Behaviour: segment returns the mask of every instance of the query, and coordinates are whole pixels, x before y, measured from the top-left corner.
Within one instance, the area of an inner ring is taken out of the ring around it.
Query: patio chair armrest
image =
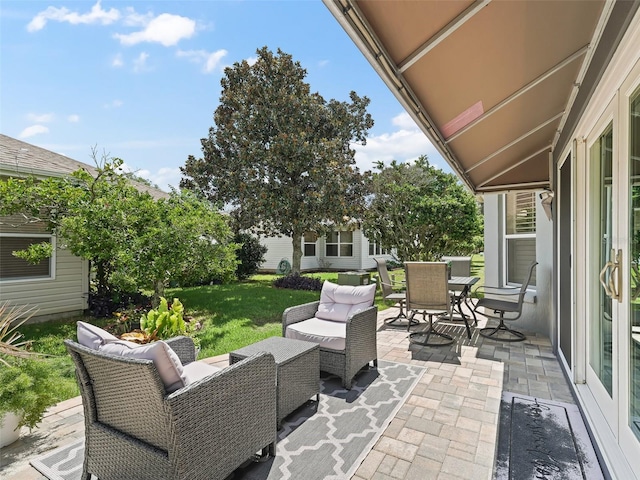
[[[351,316],[347,321],[346,334],[346,349],[349,349],[350,343],[364,341],[372,336],[374,343],[377,329],[377,306],[372,306]]]
[[[309,319],[314,317],[319,307],[319,301],[317,301],[291,307],[284,310],[282,320],[282,332],[284,337],[287,326],[301,321]]]
[[[520,287],[497,287],[491,286],[481,285],[473,289],[472,295],[477,297],[479,293],[480,294],[487,295],[509,296],[518,295],[520,291]]]
[[[276,440],[276,367],[274,357],[269,353],[261,352],[191,384],[165,397],[168,415],[170,445],[169,450],[170,459],[173,463],[172,456],[188,469],[180,478],[212,478],[221,461],[238,465],[258,451]],[[209,455],[201,454],[209,451]]]
[[[171,347],[171,348],[176,354],[179,358],[182,364],[187,364],[192,362],[196,360],[196,350],[194,342],[192,338],[185,336],[178,336],[164,341]]]

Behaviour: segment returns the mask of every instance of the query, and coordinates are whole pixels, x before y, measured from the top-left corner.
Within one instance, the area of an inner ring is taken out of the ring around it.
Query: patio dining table
[[[449,318],[452,320],[460,320],[464,321],[467,332],[468,338],[471,339],[471,333],[468,321],[470,317],[462,309],[462,304],[466,305],[471,312],[475,325],[477,325],[477,318],[473,306],[468,304],[471,287],[477,283],[480,279],[479,277],[474,277],[454,276],[449,279],[448,284],[450,289],[456,292],[454,296],[454,302],[452,306],[452,313]],[[456,311],[460,316],[454,317],[453,315]]]

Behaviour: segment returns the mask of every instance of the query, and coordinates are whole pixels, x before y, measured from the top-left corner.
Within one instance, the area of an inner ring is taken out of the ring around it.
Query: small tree
[[[471,253],[477,249],[477,242],[482,235],[482,223],[475,200],[472,194],[466,191],[455,176],[430,165],[426,156],[422,156],[412,164],[393,162],[386,168],[381,162],[377,166],[379,172],[374,175],[372,185],[373,192],[363,219],[363,230],[366,236],[387,249],[393,249],[400,261],[430,261],[437,260],[444,255],[451,255]]]
[[[301,239],[305,232],[324,233],[328,222],[342,223],[347,216],[360,216],[364,205],[367,175],[361,175],[355,164],[352,142],[365,143],[367,130],[374,124],[366,109],[370,100],[351,91],[350,102],[326,101],[317,93],[311,93],[309,84],[305,83],[306,70],[289,55],[279,50],[275,55],[265,47],[257,51],[258,59],[253,65],[243,61],[225,69],[219,106],[214,113],[215,126],[210,128],[208,138],[201,139],[203,158],[189,157],[182,169],[184,176],[180,186],[202,193],[211,201],[229,206],[241,229],[255,228],[260,234],[291,236],[293,249],[292,272],[299,272],[302,254]]]
[[[149,193],[141,192],[132,186],[128,178],[116,174],[122,160],[103,158],[103,166],[98,165],[96,177],[83,170],[79,170],[64,178],[52,177],[41,181],[33,177],[0,179],[0,215],[18,215],[22,220],[13,226],[28,223],[40,223],[57,236],[59,247],[68,249],[75,255],[90,261],[95,271],[98,294],[108,296],[125,284],[129,288],[151,287],[155,293],[156,304],[170,278],[190,276],[228,279],[232,277],[236,266],[235,251],[236,245],[230,242],[231,234],[226,218],[208,203],[188,193],[182,194],[174,192],[166,198],[155,200]],[[51,256],[51,248],[44,248],[41,243],[15,254],[34,263]]]
[[[236,270],[236,277],[241,280],[246,279],[258,272],[259,268],[265,260],[265,255],[267,252],[267,247],[261,244],[258,238],[248,233],[237,233],[234,238],[234,242],[240,246],[237,251],[238,264]]]

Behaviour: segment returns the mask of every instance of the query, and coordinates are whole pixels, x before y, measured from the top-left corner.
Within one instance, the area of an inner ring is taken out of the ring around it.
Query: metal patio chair
[[[479,334],[484,337],[496,340],[511,342],[523,341],[527,338],[523,333],[505,326],[504,320],[511,321],[517,320],[521,316],[525,295],[534,270],[538,263],[534,261],[529,267],[528,274],[525,280],[520,287],[500,287],[480,286],[475,291],[476,294],[481,292],[492,297],[480,298],[476,304],[475,311],[477,312],[479,308],[485,308],[484,312],[478,312],[483,314],[488,318],[499,320],[498,326],[486,327],[479,330]],[[517,297],[516,301],[502,299],[505,297]],[[487,311],[493,311],[493,314],[488,314]],[[497,296],[502,298],[494,298]]]
[[[445,314],[451,316],[451,298],[448,283],[448,265],[444,262],[405,262],[406,282],[407,286],[406,295],[406,309],[411,312],[409,320],[413,319],[416,313],[422,313],[424,321],[428,315],[428,329],[410,333],[409,338],[410,343],[425,346],[442,346],[451,344],[454,340],[452,336],[437,330],[433,324],[433,317]]]
[[[405,327],[407,323],[401,320],[407,320],[407,316],[405,312],[406,294],[405,290],[406,286],[406,282],[398,282],[390,278],[387,268],[387,264],[385,259],[376,257],[374,259],[377,265],[378,279],[384,300],[394,301],[399,304],[400,311],[397,316],[383,320],[387,326]],[[417,320],[412,323],[416,324]]]

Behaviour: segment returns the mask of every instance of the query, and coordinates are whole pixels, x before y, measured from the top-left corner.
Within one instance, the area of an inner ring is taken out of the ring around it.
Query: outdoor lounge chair
[[[410,343],[425,346],[442,346],[451,344],[454,340],[452,336],[437,330],[433,324],[433,317],[445,314],[451,317],[451,300],[448,282],[448,268],[446,262],[405,262],[405,268],[407,288],[406,309],[411,312],[409,316],[410,321],[418,313],[422,313],[424,319],[429,318],[427,329],[410,333],[409,338]]]
[[[70,340],[64,341],[76,367],[76,375],[81,391],[85,420],[85,451],[82,479],[89,480],[92,474],[101,479],[127,478],[146,479],[223,479],[261,450],[264,455],[275,455],[276,427],[276,369],[273,355],[263,353],[222,369],[195,360],[194,342],[188,337],[177,337],[141,350],[176,355],[184,366],[185,386],[173,385],[168,393],[165,380],[176,371],[159,366],[159,358],[148,360],[104,352],[102,346],[108,343],[115,348],[129,349],[128,342],[116,342],[110,339],[85,346]]]
[[[400,320],[404,319],[408,321],[405,313],[406,291],[405,293],[406,283],[404,282],[396,282],[390,278],[387,268],[387,264],[385,259],[376,257],[374,259],[377,265],[378,279],[384,300],[394,301],[399,304],[400,309],[397,316],[385,319],[385,324],[392,326],[406,326],[406,322],[400,322]]]
[[[480,298],[475,307],[476,312],[480,308],[484,308],[484,312],[480,312],[488,318],[499,320],[498,326],[486,327],[479,330],[479,334],[484,337],[496,340],[511,342],[523,341],[526,337],[523,333],[505,326],[504,320],[514,321],[521,317],[526,291],[532,277],[533,271],[537,264],[534,260],[529,267],[527,277],[520,287],[500,287],[480,286],[475,291],[476,294],[481,292],[491,297]],[[510,300],[504,300],[505,296],[512,299],[515,297],[516,301]],[[487,313],[487,311],[493,311],[493,314]]]
[[[318,343],[320,347],[320,370],[337,375],[342,379],[342,384],[346,389],[351,389],[353,378],[362,368],[372,362],[377,368],[377,346],[376,342],[377,322],[377,307],[373,305],[375,295],[376,285],[356,286],[341,286],[325,281],[322,288],[320,301],[313,302],[288,308],[283,312],[283,337]]]

